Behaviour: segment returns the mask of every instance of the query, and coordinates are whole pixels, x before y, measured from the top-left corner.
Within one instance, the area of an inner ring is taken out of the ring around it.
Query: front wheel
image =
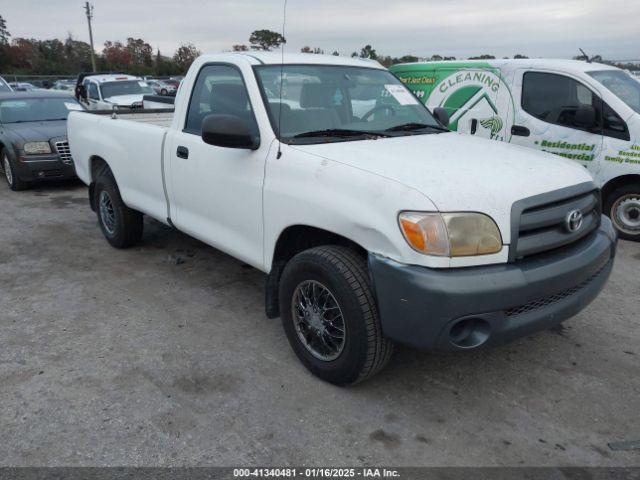
[[[8,185],[11,190],[16,191],[25,190],[30,185],[19,178],[15,169],[7,153],[3,149],[0,153],[1,153],[2,165],[2,169],[4,173],[5,179]]]
[[[115,180],[109,171],[105,171],[96,181],[94,192],[94,198],[99,224],[104,235],[111,245],[120,249],[131,247],[140,241],[143,231],[143,217],[141,213],[131,209],[125,205],[121,197]]]
[[[313,374],[326,381],[340,386],[355,384],[372,376],[384,367],[392,356],[393,343],[383,336],[365,260],[361,255],[349,248],[340,246],[324,246],[311,249],[298,254],[287,264],[281,278],[279,292],[280,309],[285,332],[292,348],[300,360]]]
[[[616,189],[608,195],[605,201],[604,211],[611,219],[621,238],[634,241],[640,241],[640,184],[629,184]]]

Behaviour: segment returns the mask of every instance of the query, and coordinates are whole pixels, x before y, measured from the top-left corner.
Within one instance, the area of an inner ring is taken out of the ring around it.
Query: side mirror
[[[574,125],[578,127],[589,129],[595,127],[597,124],[597,116],[595,108],[591,105],[583,105],[585,104],[579,106],[575,113],[574,121]]]
[[[449,124],[449,120],[450,122],[449,116],[445,108],[439,107],[437,107],[433,109],[433,114],[438,121],[444,126],[447,127]]]
[[[216,146],[230,148],[257,150],[260,145],[260,138],[252,133],[251,126],[246,120],[234,115],[225,115],[213,114],[205,117],[202,123],[202,138],[205,143]]]

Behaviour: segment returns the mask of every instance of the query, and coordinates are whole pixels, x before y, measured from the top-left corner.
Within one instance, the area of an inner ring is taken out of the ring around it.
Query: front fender
[[[449,258],[423,256],[410,248],[401,234],[398,224],[398,215],[402,210],[436,211],[436,207],[426,196],[414,189],[390,179],[347,165],[300,151],[294,148],[282,145],[283,153],[280,159],[271,154],[267,162],[264,190],[264,222],[265,228],[264,263],[265,271],[270,271],[277,239],[286,228],[295,225],[305,225],[331,232],[353,241],[368,251],[403,263],[418,264],[441,268],[449,266]]]

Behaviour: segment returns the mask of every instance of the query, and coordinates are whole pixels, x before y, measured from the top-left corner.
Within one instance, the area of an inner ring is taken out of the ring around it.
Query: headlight
[[[26,142],[23,147],[25,154],[29,155],[38,154],[48,154],[52,153],[50,145],[48,142]]]
[[[483,255],[497,253],[502,249],[502,240],[500,232],[494,221],[486,215],[477,213],[442,213],[404,212],[399,215],[399,222],[402,233],[411,247],[421,253],[429,255],[454,257]]]

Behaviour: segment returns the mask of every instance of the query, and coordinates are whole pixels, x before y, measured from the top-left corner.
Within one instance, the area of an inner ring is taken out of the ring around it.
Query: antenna
[[[584,51],[582,48],[579,48],[580,51],[585,58],[585,59],[587,63],[591,63],[592,60],[590,58]]]
[[[277,159],[281,158],[282,154],[280,137],[281,137],[282,109],[283,82],[284,68],[284,45],[286,42],[285,32],[286,26],[286,20],[287,0],[284,0],[283,11],[282,39],[281,48],[281,61],[280,84],[279,98],[278,131],[278,146]]]

